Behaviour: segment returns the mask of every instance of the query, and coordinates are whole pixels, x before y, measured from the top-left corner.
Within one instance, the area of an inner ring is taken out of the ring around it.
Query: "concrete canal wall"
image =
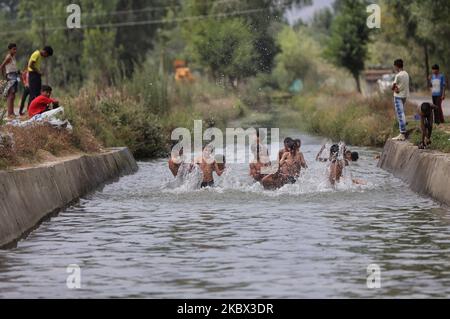
[[[66,207],[84,195],[93,191],[104,184],[127,174],[135,173],[138,169],[137,163],[127,148],[116,148],[101,154],[76,156],[69,159],[48,163],[31,168],[17,169],[9,171],[0,171],[0,247],[13,243],[21,238],[38,225],[45,217]]]
[[[396,142],[389,139],[386,143],[378,165],[382,168],[388,171],[405,182],[415,191],[423,195],[429,196],[443,204],[450,206],[450,154],[447,154],[425,150],[419,150],[418,147],[406,142]]]

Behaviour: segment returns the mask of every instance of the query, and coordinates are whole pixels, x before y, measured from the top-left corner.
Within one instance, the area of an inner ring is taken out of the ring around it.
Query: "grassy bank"
[[[292,100],[290,108],[298,113],[301,128],[311,133],[328,137],[336,141],[341,140],[353,145],[382,147],[388,138],[398,133],[397,122],[392,103],[392,97],[388,95],[377,95],[369,97],[365,97],[356,93],[339,92],[328,91],[314,94],[298,96]],[[406,107],[406,113],[408,118],[413,118],[415,107],[413,104],[408,103]]]
[[[429,149],[447,153],[450,153],[450,117],[446,117],[446,124],[442,124],[438,127],[434,126],[432,137],[432,144],[427,148]],[[414,131],[410,136],[410,140],[413,144],[418,145],[421,143],[421,139],[422,135],[420,129],[419,123],[415,121],[413,125]]]
[[[328,137],[336,141],[342,140],[351,145],[382,147],[387,139],[399,133],[397,120],[394,112],[391,95],[366,97],[353,93],[348,93],[328,91],[296,96],[285,106],[285,119],[295,123],[298,128],[314,134]],[[450,124],[434,128],[430,149],[450,153]],[[411,130],[410,141],[417,146],[421,140],[420,122],[414,118],[416,111],[416,104],[407,103],[406,112],[409,130]],[[449,123],[450,118],[446,118]]]
[[[383,146],[386,139],[393,133],[395,117],[392,107],[391,99],[385,96],[379,96],[372,98],[366,98],[358,94],[352,93],[329,92],[323,93],[297,96],[290,102],[290,108],[294,111],[298,113],[299,118],[298,122],[301,128],[311,133],[324,136],[329,137],[336,141],[342,140],[349,144],[365,146]]]
[[[0,126],[1,133],[12,138],[12,142],[0,141],[0,168],[40,162],[46,160],[50,157],[78,152],[93,153],[107,147],[128,146],[137,159],[162,157],[168,154],[172,129],[179,127],[192,129],[194,120],[202,120],[205,127],[214,126],[224,128],[227,122],[245,114],[246,108],[238,97],[238,92],[233,89],[217,85],[206,78],[198,78],[195,83],[177,83],[169,77],[147,75],[154,74],[152,69],[137,73],[132,79],[126,80],[112,88],[101,89],[94,85],[87,85],[75,96],[66,95],[58,89],[54,90],[54,96],[60,99],[61,104],[65,109],[64,117],[70,121],[74,128],[72,132],[45,127],[13,128],[9,126]]]

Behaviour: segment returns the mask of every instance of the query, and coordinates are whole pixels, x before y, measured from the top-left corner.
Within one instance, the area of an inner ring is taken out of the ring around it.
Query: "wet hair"
[[[399,68],[403,68],[404,64],[404,63],[402,59],[398,59],[394,61],[394,65],[398,67]]]
[[[337,144],[335,144],[331,146],[330,151],[330,157],[337,156],[339,152],[339,145]]]
[[[426,102],[424,103],[422,103],[420,108],[422,113],[426,116],[430,115],[432,108],[430,103]]]
[[[295,154],[297,151],[297,142],[292,139],[290,139],[287,143],[287,148],[289,151],[290,152]]]
[[[436,64],[432,66],[432,70],[439,70],[440,69],[438,64]]]
[[[359,159],[359,153],[357,152],[352,152],[351,154],[351,158],[353,162],[357,162]]]
[[[295,142],[297,147],[300,149],[300,148],[302,144],[301,140],[299,139],[295,139],[294,142]]]
[[[8,50],[10,50],[14,48],[17,48],[17,45],[14,43],[10,43],[8,46]]]
[[[286,137],[284,140],[284,144],[286,147],[289,143],[293,142],[293,139],[290,137]]]
[[[52,47],[50,46],[45,46],[43,49],[43,51],[47,52],[48,56],[53,56],[54,51]]]
[[[42,85],[41,92],[53,93],[52,92],[52,87],[48,85]]]

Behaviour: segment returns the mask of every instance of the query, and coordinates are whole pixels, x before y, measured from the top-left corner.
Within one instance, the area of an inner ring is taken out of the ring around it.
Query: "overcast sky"
[[[295,23],[297,20],[301,18],[302,20],[306,22],[310,19],[311,19],[315,12],[320,9],[327,7],[331,7],[334,0],[313,0],[313,5],[309,6],[306,6],[300,9],[296,9],[288,11],[286,14],[286,16],[291,24]]]

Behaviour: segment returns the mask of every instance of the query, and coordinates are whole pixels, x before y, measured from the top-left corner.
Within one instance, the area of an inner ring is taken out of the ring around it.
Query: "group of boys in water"
[[[278,189],[288,184],[295,184],[300,176],[301,170],[309,168],[301,150],[302,143],[300,139],[294,139],[287,137],[284,141],[284,148],[279,151],[278,156],[278,165],[271,163],[269,153],[267,147],[261,144],[259,134],[257,134],[256,142],[251,146],[251,150],[254,156],[254,160],[250,164],[250,170],[249,174],[255,181],[260,183],[266,189],[271,190]],[[214,146],[208,144],[204,148],[201,156],[195,158],[194,163],[186,163],[183,159],[183,150],[178,151],[179,157],[176,158],[172,155],[169,161],[169,168],[174,177],[191,172],[195,167],[199,168],[203,176],[201,188],[214,187],[214,171],[218,176],[222,176],[226,168],[225,161],[225,156],[221,155],[214,156]],[[326,147],[324,144],[316,157],[316,161],[321,162],[329,162],[329,173],[328,178],[331,185],[339,183],[343,175],[344,168],[352,162],[358,161],[360,155],[356,152],[352,152],[343,145],[342,160],[339,156],[341,149],[339,145],[335,144],[330,147],[330,152],[328,157],[321,157]],[[365,184],[364,181],[354,179],[352,183],[359,184]]]

